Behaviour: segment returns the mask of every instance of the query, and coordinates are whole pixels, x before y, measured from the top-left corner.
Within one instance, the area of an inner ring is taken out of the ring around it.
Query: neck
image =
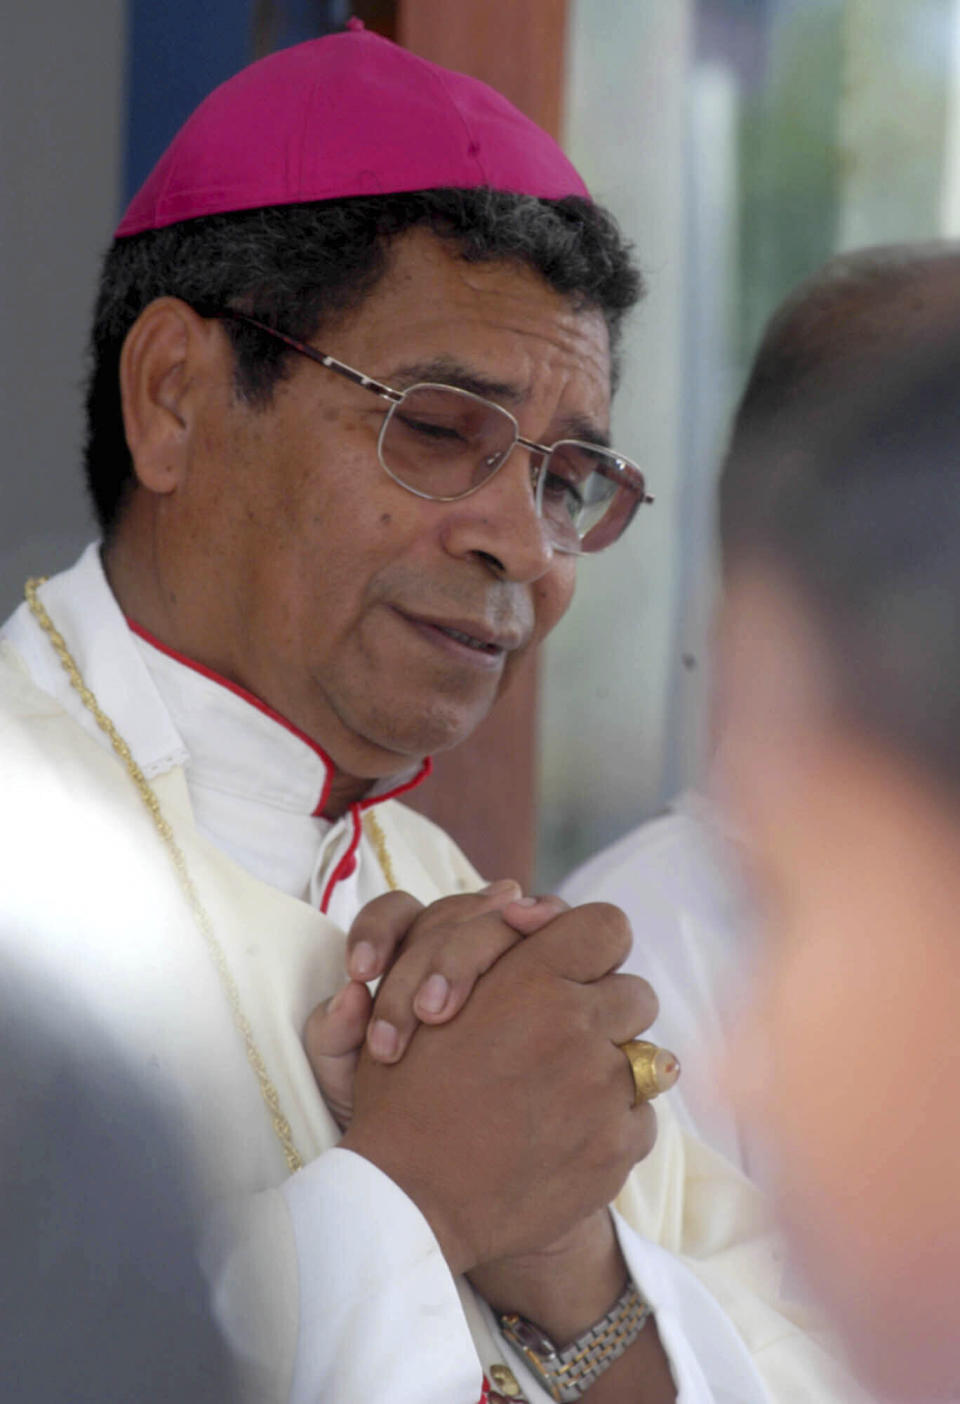
[[[139,573],[131,568],[127,554],[115,546],[103,553],[103,565],[112,591],[126,617],[138,626],[138,631],[153,643],[158,643],[172,653],[216,675],[229,685],[243,687],[243,683],[232,676],[219,659],[207,660],[186,640],[181,639],[149,590],[144,591]],[[332,822],[340,818],[354,803],[363,798],[378,781],[374,778],[354,775],[339,768],[324,747],[324,754],[330,766],[332,776],[322,817]],[[279,713],[275,713],[278,720],[287,720]]]
[[[328,793],[328,798],[323,810],[323,818],[334,821],[342,816],[352,804],[363,798],[375,782],[371,780],[353,776],[335,769]]]

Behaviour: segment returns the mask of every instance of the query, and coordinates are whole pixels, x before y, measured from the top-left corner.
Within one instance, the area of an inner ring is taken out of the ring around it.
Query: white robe
[[[749,1175],[754,1169],[755,1147],[723,1088],[721,1070],[733,1035],[754,952],[753,924],[739,875],[736,849],[707,800],[692,791],[679,798],[665,815],[641,825],[589,859],[566,878],[558,891],[572,906],[591,901],[610,902],[625,911],[633,931],[633,947],[623,969],[648,978],[660,997],[660,1011],[648,1035],[678,1054],[684,1073],[670,1100],[683,1128],[706,1142]]]
[[[341,862],[356,835],[353,815],[332,826],[312,817],[306,802],[323,778],[305,741],[287,765],[277,751],[291,745],[291,732],[227,688],[170,660],[162,664],[121,618],[92,548],[77,567],[43,586],[42,597],[98,700],[122,732],[160,799],[239,990],[240,1001],[306,1165],[291,1177],[243,1049],[224,988],[137,789],[69,684],[46,636],[22,607],[5,626],[0,651],[0,844],[9,864],[0,904],[0,940],[8,956],[46,969],[95,1011],[141,1075],[176,1095],[210,1209],[207,1257],[221,1315],[264,1400],[338,1404],[475,1403],[483,1369],[505,1360],[536,1404],[547,1398],[495,1330],[489,1312],[466,1285],[451,1278],[424,1217],[395,1184],[362,1158],[337,1148],[338,1130],[319,1096],[300,1041],[304,1019],[343,982],[343,929],[303,897],[322,892],[343,925],[360,903],[387,887],[372,850],[361,839],[355,871]],[[760,1197],[727,1163],[683,1135],[665,1108],[657,1149],[633,1174],[619,1202],[618,1233],[637,1285],[653,1306],[683,1404],[785,1404],[858,1398],[845,1376],[779,1300],[779,1250],[765,1233]],[[476,875],[454,845],[430,823],[387,798],[378,811],[400,885],[425,901],[476,885]],[[312,791],[274,794],[267,805],[254,794],[218,801],[246,764],[217,766],[242,750],[255,758],[247,778],[273,784],[260,765],[268,751],[296,792],[305,766]],[[271,844],[279,865],[301,854],[281,882],[307,890],[294,896],[269,881]],[[174,717],[188,731],[209,702],[212,713],[189,746]],[[178,702],[171,676],[186,689]],[[343,871],[331,893],[328,876]]]

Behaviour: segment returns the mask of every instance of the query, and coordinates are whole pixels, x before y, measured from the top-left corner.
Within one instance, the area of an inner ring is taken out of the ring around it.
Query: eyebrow
[[[406,388],[420,382],[438,383],[452,386],[480,396],[506,402],[512,406],[522,403],[523,393],[517,385],[488,377],[473,370],[452,357],[441,355],[426,361],[405,364],[397,368],[388,379],[400,388]]]
[[[398,367],[386,378],[386,382],[397,388],[406,389],[415,384],[424,382],[448,385],[491,400],[507,408],[519,406],[525,398],[524,393],[516,384],[497,380],[479,373],[452,357],[441,355],[426,361],[405,364]],[[555,440],[571,438],[600,447],[610,447],[610,439],[608,434],[582,415],[574,414],[561,418],[560,424],[561,431]]]

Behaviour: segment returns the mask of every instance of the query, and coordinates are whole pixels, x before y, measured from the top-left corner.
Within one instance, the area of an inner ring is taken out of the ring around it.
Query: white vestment
[[[572,905],[599,900],[619,906],[630,920],[634,945],[623,968],[650,980],[660,999],[660,1010],[648,1036],[676,1052],[683,1068],[683,1077],[671,1097],[672,1107],[685,1130],[707,1142],[748,1174],[754,1169],[747,1134],[722,1088],[722,1067],[736,1024],[753,953],[752,920],[740,880],[737,851],[707,800],[693,791],[677,799],[668,814],[641,825],[589,859],[564,880],[559,893]]]
[[[506,1360],[535,1404],[547,1398],[496,1332],[486,1305],[450,1275],[426,1220],[394,1183],[364,1159],[337,1148],[338,1132],[316,1089],[300,1038],[308,1011],[343,984],[343,929],[361,903],[387,888],[374,851],[361,832],[356,808],[332,826],[312,814],[326,779],[317,749],[245,696],[135,637],[122,617],[92,547],[77,566],[43,586],[41,596],[99,703],[123,735],[160,801],[236,986],[236,992],[305,1166],[291,1176],[242,1043],[226,988],[138,790],[68,681],[47,637],[23,606],[4,627],[0,651],[0,843],[8,865],[0,905],[3,951],[69,985],[100,1018],[141,1076],[176,1097],[210,1210],[207,1258],[220,1314],[267,1400],[335,1404],[476,1404],[483,1369]],[[685,1136],[665,1107],[657,1149],[633,1174],[618,1204],[617,1228],[632,1275],[654,1310],[683,1404],[795,1404],[859,1398],[841,1371],[780,1299],[780,1260],[755,1189],[717,1155]],[[441,831],[390,798],[377,809],[399,884],[425,902],[478,883],[471,866]]]

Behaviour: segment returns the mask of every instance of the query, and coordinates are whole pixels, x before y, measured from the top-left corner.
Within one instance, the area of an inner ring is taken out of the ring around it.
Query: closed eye
[[[407,430],[428,439],[443,441],[465,442],[462,434],[453,426],[419,419],[415,419],[398,412],[395,417],[403,426]]]
[[[584,500],[577,486],[555,473],[548,471],[545,477],[543,489],[544,495],[558,500],[562,499],[567,510],[573,518],[580,512],[584,504]]]

